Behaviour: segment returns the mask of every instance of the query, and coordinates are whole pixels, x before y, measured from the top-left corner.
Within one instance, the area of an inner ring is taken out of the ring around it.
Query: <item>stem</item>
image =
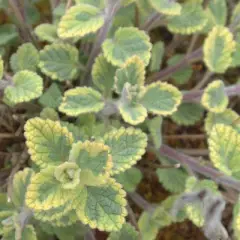
[[[151,30],[154,25],[156,21],[160,20],[160,19],[164,16],[156,12],[151,15],[149,17],[145,23],[140,27],[140,29],[145,31],[148,32]]]
[[[183,96],[183,101],[186,102],[200,102],[201,98],[203,94],[204,90],[198,90],[194,91],[189,91],[184,93]],[[225,87],[225,94],[230,97],[231,96],[235,96],[240,94],[240,84],[236,84],[231,86]]]
[[[95,235],[91,229],[89,229],[85,235],[84,238],[84,240],[96,240]]]
[[[176,150],[165,145],[162,145],[160,149],[160,154],[161,154],[170,158],[184,165],[184,164],[188,165],[191,170],[211,179],[217,183],[223,185],[223,186],[231,188],[239,192],[240,192],[240,181],[236,180],[231,177],[226,175],[211,167],[206,166],[202,165],[193,158],[186,155]]]
[[[100,52],[102,43],[103,43],[106,38],[109,31],[112,25],[113,19],[118,10],[120,9],[122,0],[116,0],[115,4],[113,1],[114,0],[108,0],[108,5],[105,10],[105,19],[103,27],[99,30],[98,34],[97,34],[95,42],[89,57],[86,68],[86,72],[83,76],[83,80],[88,82],[85,83],[88,85],[90,85],[91,78],[90,77],[90,73],[95,59],[98,55]]]
[[[192,37],[189,47],[187,51],[187,55],[191,54],[191,52],[192,52],[197,41],[199,37],[199,34],[194,34]]]
[[[206,84],[209,80],[209,79],[215,74],[209,71],[206,71],[206,72],[203,77],[202,80],[191,90],[196,90],[200,89],[206,85]]]
[[[173,66],[168,67],[164,69],[159,72],[154,74],[147,79],[148,84],[150,82],[152,82],[158,80],[163,80],[167,78],[174,73],[180,70],[185,67],[191,62],[197,61],[197,60],[201,59],[203,55],[202,48],[199,48],[187,56],[186,56],[177,64]]]

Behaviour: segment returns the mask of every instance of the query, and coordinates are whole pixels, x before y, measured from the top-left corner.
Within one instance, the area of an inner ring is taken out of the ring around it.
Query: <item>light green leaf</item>
[[[177,111],[172,114],[171,117],[172,120],[179,125],[190,126],[188,125],[193,125],[197,122],[200,121],[203,116],[204,112],[204,111],[203,107],[199,104],[195,103],[182,103],[179,107]]]
[[[238,132],[240,133],[240,122],[237,122],[237,121],[240,117],[236,112],[231,109],[227,109],[221,113],[218,113],[208,112],[207,116],[205,120],[205,130],[209,135],[216,124],[222,124],[226,125],[231,126]]]
[[[181,11],[181,5],[178,3],[174,1],[164,0],[149,0],[150,3],[154,9],[160,13],[167,15],[180,15]]]
[[[4,71],[4,63],[0,54],[0,81],[3,77]]]
[[[0,234],[3,235],[4,230],[6,227],[4,224],[4,219],[6,222],[6,219],[10,219],[14,214],[14,211],[12,210],[3,210],[5,211],[1,211],[0,214]]]
[[[162,115],[164,116],[169,115],[176,111],[182,99],[182,95],[180,91],[177,88],[170,84],[161,82],[158,82],[148,85],[140,98],[140,102],[146,109],[154,114]]]
[[[142,86],[144,85],[145,75],[145,67],[143,62],[138,56],[134,56],[130,58],[129,58],[122,67],[116,71],[115,80],[115,89],[118,94],[122,93],[123,88],[125,84],[127,82],[132,85],[137,85]]]
[[[22,171],[17,172],[14,176],[13,183],[12,191],[12,195],[11,199],[15,206],[19,208],[21,208],[25,206],[25,196],[27,189],[28,186],[34,174],[34,172],[33,170],[29,168],[26,168]]]
[[[136,4],[139,10],[140,14],[144,20],[145,17],[147,17],[152,13],[153,13],[154,10],[151,5],[149,1],[143,0],[136,0]]]
[[[234,7],[231,18],[231,24],[235,26],[235,29],[239,30],[240,24],[239,20],[240,6],[240,2],[238,2]]]
[[[76,210],[74,210],[76,209],[72,210],[67,213],[61,217],[53,221],[47,222],[49,223],[56,228],[56,227],[63,228],[68,226],[70,227],[78,221],[78,218],[76,214]],[[81,223],[78,223],[78,227],[80,224]],[[75,230],[76,232],[76,229]]]
[[[171,78],[173,78],[175,84],[178,85],[186,84],[190,79],[192,75],[193,71],[191,67],[189,66],[188,66],[184,68],[171,75]],[[168,60],[168,64],[169,66],[173,66],[179,63],[185,56],[186,55],[180,54],[176,54]]]
[[[56,167],[50,166],[42,170],[38,173],[32,177],[30,184],[27,189],[26,198],[26,205],[31,209],[38,211],[45,211],[49,210],[66,205],[67,203],[71,206],[70,200],[72,200],[74,196],[76,189],[68,189],[64,187],[62,182],[57,179],[55,175]]]
[[[100,142],[94,142],[86,141],[84,142],[78,142],[72,145],[72,148],[70,152],[69,161],[74,162],[80,167],[82,171],[84,170],[88,170],[92,172],[94,176],[99,176],[108,177],[112,168],[113,164],[112,163],[112,158],[110,154],[109,155],[110,150],[109,147]]]
[[[218,73],[224,73],[231,64],[232,62],[232,55],[234,51],[236,46],[236,42],[234,40],[233,35],[227,27],[221,26],[217,26],[212,29],[212,30],[208,35],[204,43],[203,49],[204,55],[204,61],[210,71]]]
[[[4,24],[0,26],[0,46],[4,46],[8,44],[17,39],[19,35],[18,34],[16,26],[13,24]]]
[[[128,192],[133,192],[136,190],[137,186],[140,182],[142,178],[142,174],[140,170],[136,168],[132,167],[133,168],[127,169],[127,170],[116,175],[114,177],[117,181],[118,182],[123,185],[123,188]]]
[[[139,57],[144,63],[144,65],[148,65],[151,56],[150,52],[152,47],[149,37],[144,31],[141,31],[136,28],[132,27],[124,27],[117,30],[113,39],[106,39],[102,46],[104,55],[107,59],[110,62],[114,65],[121,67],[127,60],[135,55]]]
[[[12,86],[8,86],[4,91],[4,97],[13,104],[13,105],[18,103],[25,102],[35,99],[41,96],[43,89],[43,81],[41,77],[37,74],[33,72],[25,70],[23,71],[18,72],[13,76],[12,80],[13,84]]]
[[[62,100],[62,94],[57,84],[56,83],[52,83],[51,85],[43,94],[39,99],[39,102],[42,106],[51,108],[56,109],[58,108]]]
[[[39,54],[37,50],[32,43],[24,43],[26,44],[22,44],[18,49],[16,53],[11,56],[10,64],[13,71],[16,72],[23,70],[27,70],[31,71],[36,72],[39,61]]]
[[[101,8],[101,10],[104,6],[104,0],[75,0],[76,4],[88,4],[96,7],[97,8]]]
[[[110,64],[102,54],[100,54],[96,59],[92,69],[92,74],[93,82],[97,87],[100,91],[104,93],[104,96],[111,96],[112,90],[114,83],[114,78],[116,70],[116,66],[115,68],[111,63]]]
[[[164,54],[164,43],[161,41],[159,41],[154,44],[153,45],[151,59],[149,69],[151,72],[155,72],[160,70]]]
[[[142,156],[145,152],[145,149],[147,145],[147,138],[146,134],[141,131],[140,129],[128,128],[122,128],[114,130],[113,130],[108,133],[104,135],[104,143],[110,147],[110,153],[112,156],[113,164],[113,168],[112,173],[115,174],[124,171],[129,168],[133,165],[139,160],[140,160]]]
[[[157,175],[160,182],[166,190],[167,190],[173,193],[181,193],[185,188],[185,183],[188,176],[185,172],[180,169],[173,169],[175,168],[170,169],[166,169],[162,168],[164,169],[157,169]]]
[[[116,232],[112,232],[107,239],[108,240],[135,240],[139,239],[139,234],[131,224],[127,223],[125,223],[122,227],[120,231]]]
[[[162,144],[162,124],[163,120],[161,116],[157,116],[147,121],[148,131],[149,129],[150,135],[154,144],[156,148],[160,148],[160,147]]]
[[[210,156],[211,160],[216,168],[220,169],[220,170],[228,175],[230,175],[236,172],[240,171],[239,157],[240,155],[240,136],[239,134],[233,127],[221,124],[216,124],[211,131],[208,141],[210,153]]]
[[[126,198],[125,200],[126,192],[122,190],[122,186],[114,181],[113,179],[109,179],[105,185],[97,186],[98,187],[93,186],[85,187],[82,191],[78,191],[78,195],[76,203],[76,211],[79,218],[84,224],[88,224],[92,228],[97,228],[102,231],[116,231],[120,230],[125,221],[125,217],[127,213],[125,207],[127,203]]]
[[[226,25],[227,17],[227,10],[228,12],[226,1],[224,0],[213,0],[208,3],[205,11],[208,21],[204,29],[206,31],[211,31],[214,26],[219,25],[225,26]]]
[[[228,105],[229,101],[224,89],[224,83],[220,80],[215,80],[215,81],[209,84],[208,85],[204,91],[201,100],[202,105],[208,110],[215,113],[220,113],[226,110],[226,109]]]
[[[34,30],[34,31],[38,38],[42,41],[46,41],[50,43],[55,42],[58,38],[57,32],[57,28],[56,25],[45,23],[37,26]]]
[[[232,60],[231,67],[239,67],[240,65],[240,33],[237,33],[235,38],[236,44],[236,48],[232,55]]]
[[[31,158],[39,167],[44,168],[52,165],[56,166],[68,160],[68,156],[70,151],[71,146],[73,142],[73,137],[71,133],[64,127],[62,127],[58,121],[56,122],[49,120],[44,120],[40,118],[33,118],[28,120],[25,126],[25,131],[26,143],[28,147],[29,154],[31,155]]]
[[[76,78],[79,72],[79,68],[80,66],[78,52],[77,48],[69,44],[53,44],[51,45],[47,45],[44,49],[40,51],[40,60],[39,67],[43,73],[50,77],[54,80],[64,81],[67,80],[71,80]]]
[[[234,236],[236,240],[239,240],[240,238],[239,239],[240,233],[240,202],[239,198],[237,202],[234,206],[233,213],[233,222],[232,226],[234,231]]]
[[[206,17],[203,9],[201,5],[196,3],[187,2],[183,4],[182,5],[182,6],[181,15],[169,16],[168,20],[168,24],[167,26],[170,31],[174,33],[183,34],[190,34],[194,33],[203,29],[207,22],[207,18]]]
[[[57,121],[59,120],[59,116],[55,109],[47,107],[43,109],[40,113],[40,117],[43,119],[49,119],[53,121]]]
[[[88,4],[77,4],[77,5],[70,8],[67,12],[62,18],[59,24],[58,29],[58,33],[59,37],[63,38],[82,37],[90,33],[94,33],[103,26],[104,22],[104,15],[102,11],[98,8]]]
[[[31,225],[26,225],[23,230],[21,237],[21,240],[37,240],[37,238],[35,230],[33,226]],[[4,240],[14,240],[18,239],[15,233],[15,228],[10,227],[6,227],[8,228],[5,228],[4,232],[3,237]]]
[[[63,100],[59,108],[60,111],[68,115],[69,116],[77,116],[81,114],[93,112],[98,112],[103,109],[104,105],[104,103],[101,94],[97,91],[89,87],[76,87],[65,92]]]

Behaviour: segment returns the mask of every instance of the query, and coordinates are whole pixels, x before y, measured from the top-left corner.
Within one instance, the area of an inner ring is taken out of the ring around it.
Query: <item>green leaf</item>
[[[109,238],[108,236],[107,240],[135,240],[139,239],[139,234],[131,224],[127,223],[125,223],[121,229],[120,231],[116,232],[114,232],[110,233]]]
[[[164,54],[164,43],[161,41],[159,41],[154,44],[153,43],[151,59],[149,69],[151,72],[155,72],[160,70]]]
[[[160,182],[166,190],[167,190],[173,193],[181,193],[185,188],[185,183],[188,176],[185,172],[180,169],[173,169],[175,168],[170,169],[166,169],[162,168],[164,169],[157,169],[157,175]]]
[[[43,119],[49,119],[53,121],[57,121],[59,120],[59,116],[55,109],[46,107],[46,108],[43,109],[40,113],[40,117]]]
[[[104,6],[104,0],[75,0],[76,4],[88,4],[96,7],[97,8],[101,8],[101,10]]]
[[[238,132],[240,133],[240,122],[237,122],[240,116],[234,111],[231,109],[227,109],[221,113],[218,113],[208,112],[207,116],[205,120],[205,130],[209,135],[216,124],[222,124],[226,125],[231,126]]]
[[[234,206],[233,213],[233,222],[232,226],[234,231],[234,236],[236,240],[239,240],[240,228],[240,202],[239,198],[237,202]]]
[[[208,85],[204,91],[201,100],[202,105],[208,110],[215,113],[220,113],[226,110],[226,109],[228,105],[229,101],[224,89],[224,83],[220,80],[215,80],[215,81],[209,84]]]
[[[62,94],[57,84],[56,83],[52,83],[50,86],[43,94],[39,99],[39,102],[42,106],[51,108],[56,109],[58,108],[61,103],[62,99]]]
[[[97,91],[89,87],[76,87],[65,92],[63,100],[59,108],[60,111],[68,115],[69,116],[77,116],[81,114],[93,112],[98,112],[103,109],[104,105],[104,103],[101,94]]]
[[[201,120],[204,114],[204,110],[202,106],[200,104],[194,103],[183,103],[179,106],[178,110],[171,115],[171,119],[176,123],[179,125],[190,126],[188,125],[193,125],[197,122]]]
[[[212,29],[212,30],[208,35],[208,36],[205,40],[203,48],[204,56],[204,61],[208,68],[211,72],[220,73],[224,73],[231,64],[232,62],[232,55],[235,49],[236,45],[236,44],[234,40],[233,35],[227,27],[221,26],[217,26]]]
[[[225,0],[213,0],[208,3],[208,4],[205,11],[208,21],[206,25],[204,30],[207,31],[213,30],[212,29],[213,27],[219,25],[225,26],[226,25],[227,17],[227,5]]]
[[[136,4],[139,10],[140,14],[140,17],[142,14],[142,18],[148,17],[151,13],[153,13],[154,10],[151,5],[149,1],[143,0],[136,0]]]
[[[122,189],[120,184],[116,183],[113,179],[109,179],[107,185],[85,187],[82,191],[78,191],[78,195],[76,203],[76,211],[79,218],[84,224],[88,224],[92,228],[97,228],[102,231],[115,231],[120,230],[125,221],[125,217],[127,213],[125,207],[127,203],[125,198],[126,194]]]
[[[211,160],[216,168],[220,169],[220,170],[228,175],[230,175],[236,172],[240,171],[239,157],[240,153],[240,136],[238,132],[233,128],[230,126],[225,125],[221,124],[216,124],[211,131],[208,141],[210,153],[210,156]]]
[[[206,19],[205,13],[201,5],[196,3],[187,2],[183,4],[182,3],[182,7],[181,14],[180,15],[170,16],[169,16],[168,20],[168,24],[167,26],[170,31],[174,33],[183,34],[190,34],[194,33],[203,29],[207,22],[207,17]]]
[[[93,82],[97,87],[100,91],[104,93],[104,96],[111,96],[112,89],[114,84],[114,78],[116,70],[116,66],[115,68],[111,63],[110,64],[102,54],[100,54],[96,59],[92,69],[92,74]]]
[[[39,61],[39,54],[37,50],[32,43],[24,43],[26,44],[22,44],[18,49],[16,53],[11,56],[10,64],[13,71],[16,72],[23,70],[27,70],[31,71],[36,72]]]
[[[43,73],[50,77],[54,80],[64,81],[67,80],[71,80],[76,78],[79,72],[79,65],[80,67],[78,52],[77,48],[69,44],[53,44],[51,45],[47,45],[44,49],[40,51],[40,60],[39,67]]]
[[[80,170],[90,170],[93,174],[95,176],[109,176],[112,168],[112,158],[110,154],[109,155],[110,150],[109,147],[100,142],[94,142],[86,141],[84,142],[78,142],[73,144],[72,147],[69,158],[69,161],[74,162],[82,169]]]
[[[50,166],[42,170],[38,173],[32,177],[31,181],[27,189],[26,198],[26,205],[31,209],[38,211],[45,211],[49,210],[66,205],[67,204],[71,207],[70,199],[71,201],[74,197],[75,189],[68,189],[64,187],[62,182],[57,179],[55,175],[56,167]]]
[[[231,67],[239,67],[240,65],[240,33],[237,33],[235,38],[236,44],[236,48],[232,55],[232,60]]]
[[[157,116],[147,121],[148,130],[149,130],[151,138],[153,142],[155,147],[159,149],[162,144],[162,124],[163,120],[161,116]]]
[[[34,174],[34,172],[33,170],[29,168],[26,168],[22,171],[17,172],[14,176],[13,183],[12,191],[12,195],[11,199],[15,206],[19,208],[24,207],[25,205],[25,196],[27,189],[28,186]]]
[[[33,226],[31,225],[26,225],[23,230],[21,237],[21,240],[37,240],[37,238],[35,230]],[[15,233],[15,228],[9,227],[7,229],[6,227],[3,235],[3,239],[6,240],[14,240],[18,239]]]
[[[122,93],[123,88],[125,84],[127,82],[132,85],[137,85],[142,86],[144,85],[145,75],[145,67],[143,62],[138,56],[134,56],[130,58],[129,58],[121,68],[116,71],[115,80],[115,89],[118,94]]]
[[[118,182],[123,185],[123,188],[128,192],[134,192],[136,190],[137,186],[140,182],[142,178],[142,174],[141,171],[136,168],[132,167],[133,168],[127,169],[127,170],[116,175],[114,177],[117,181]]]
[[[174,1],[164,0],[149,0],[150,3],[154,9],[160,13],[167,15],[180,15],[181,11],[181,5],[178,3]]]
[[[11,43],[13,41],[18,38],[18,34],[16,26],[12,24],[4,24],[0,26],[0,46],[4,46]]]
[[[44,168],[52,165],[55,166],[60,164],[68,159],[69,154],[71,146],[73,142],[73,137],[71,133],[64,127],[62,127],[58,121],[56,122],[49,120],[45,120],[38,118],[34,118],[29,120],[28,120],[25,126],[25,131],[26,143],[28,147],[29,154],[31,155],[31,158],[39,167]]]
[[[151,84],[147,86],[140,99],[140,102],[146,109],[154,114],[162,115],[164,116],[169,115],[176,111],[182,99],[182,95],[180,91],[177,88],[170,84],[161,82],[157,82]]]
[[[12,210],[3,210],[5,211],[1,211],[0,214],[0,234],[3,235],[4,229],[7,227],[4,225],[4,221],[7,221],[5,220],[10,218],[14,215],[14,211]]]
[[[235,29],[239,30],[240,25],[239,20],[240,6],[240,2],[238,3],[234,6],[234,7],[231,18],[231,24],[235,26]]]
[[[112,173],[115,174],[124,171],[129,168],[133,165],[139,160],[140,160],[143,154],[145,153],[145,149],[147,145],[147,138],[146,134],[141,131],[142,130],[131,128],[121,128],[117,130],[113,130],[108,133],[104,135],[104,143],[110,147],[110,153],[112,156],[113,164],[113,168]]]
[[[4,71],[4,63],[0,54],[0,81],[3,77]]]
[[[184,68],[171,75],[171,77],[176,85],[180,85],[185,84],[189,81],[192,75],[193,71],[191,67],[189,66],[188,66]],[[167,61],[169,62],[167,62],[169,66],[173,66],[179,63],[185,56],[186,55],[180,54],[176,54]]]
[[[65,38],[82,37],[90,33],[94,33],[103,26],[104,22],[104,15],[102,11],[98,8],[88,4],[78,4],[78,5],[71,7],[67,12],[62,18],[59,24],[58,29],[58,34],[61,38]]]
[[[42,41],[46,41],[50,43],[51,43],[55,42],[58,38],[57,32],[57,28],[56,26],[52,24],[45,23],[37,26],[34,30],[34,32],[41,42]]]
[[[37,74],[33,72],[25,70],[23,71],[18,72],[13,76],[12,80],[13,84],[12,86],[8,86],[4,91],[4,97],[13,104],[21,103],[22,102],[26,102],[37,98],[41,96],[43,89],[43,81],[41,77]]]
[[[144,65],[148,65],[151,56],[150,52],[152,47],[149,37],[144,31],[141,31],[136,28],[132,27],[124,27],[118,29],[114,35],[113,39],[109,39],[105,40],[102,46],[104,55],[108,61],[117,66],[122,66],[127,60],[135,55],[139,57],[144,63]]]

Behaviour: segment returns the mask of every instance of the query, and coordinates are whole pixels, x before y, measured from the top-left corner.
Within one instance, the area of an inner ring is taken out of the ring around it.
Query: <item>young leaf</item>
[[[0,54],[0,81],[3,77],[4,71],[4,63]]]
[[[59,37],[64,38],[82,37],[90,33],[94,33],[103,26],[104,22],[104,15],[100,9],[92,5],[86,4],[78,4],[78,5],[71,7],[67,12],[62,18],[59,24],[58,29],[58,33]]]
[[[50,77],[54,80],[64,81],[67,80],[71,80],[76,78],[79,72],[79,62],[78,49],[73,46],[69,44],[54,44],[50,45],[47,45],[44,49],[40,51],[40,60],[39,67],[43,73]]]
[[[191,67],[189,66],[188,66],[184,68],[171,75],[175,84],[178,85],[186,84],[190,79],[190,78],[192,75],[193,71]],[[177,64],[182,60],[185,55],[181,54],[176,54],[167,61],[169,62],[167,62],[169,66],[172,66]]]
[[[137,186],[140,182],[142,178],[142,174],[141,171],[136,168],[132,167],[133,168],[127,169],[127,170],[116,175],[114,177],[117,181],[118,182],[123,185],[123,188],[128,192],[133,192],[136,190]]]
[[[231,126],[238,132],[240,133],[240,123],[235,122],[239,119],[240,116],[236,113],[236,112],[231,109],[227,109],[221,113],[218,113],[208,112],[207,116],[205,120],[205,131],[209,134],[210,134],[216,124],[222,124],[226,125]]]
[[[56,166],[68,160],[70,149],[73,142],[73,137],[71,133],[66,128],[61,126],[59,122],[55,122],[50,120],[45,120],[38,118],[34,118],[29,120],[28,120],[25,126],[25,131],[26,143],[28,147],[29,154],[31,155],[31,158],[39,167],[44,168],[52,165]]]
[[[204,107],[210,111],[216,113],[220,113],[226,110],[227,107],[229,102],[227,95],[225,94],[224,87],[224,83],[220,80],[215,80],[215,81],[209,84],[208,85],[204,91],[203,96],[202,94],[201,102]]]
[[[43,94],[39,99],[39,102],[42,106],[51,108],[56,109],[58,108],[61,103],[62,99],[62,94],[57,84],[56,83],[52,83],[51,85]]]
[[[13,84],[12,86],[8,86],[4,91],[4,96],[11,104],[15,104],[23,102],[26,102],[37,98],[42,95],[43,87],[43,81],[41,77],[35,73],[30,71],[25,70],[23,71],[18,72],[12,77]]]
[[[116,70],[116,66],[115,68],[111,63],[110,64],[102,54],[101,53],[96,59],[92,69],[92,76],[94,84],[95,84],[100,91],[104,93],[104,96],[108,96],[112,94],[111,93],[114,83],[114,78]]]
[[[76,211],[79,218],[84,224],[88,224],[92,228],[97,228],[102,231],[116,231],[120,230],[125,221],[125,217],[127,213],[125,207],[127,203],[125,199],[126,193],[122,189],[120,184],[116,183],[113,179],[109,179],[105,185],[95,186],[91,186],[85,187],[82,191],[78,191],[78,195],[76,203]]]
[[[181,11],[181,5],[178,3],[174,1],[164,0],[149,0],[150,3],[154,9],[160,13],[167,15],[180,15]]]
[[[71,205],[70,200],[74,198],[75,189],[68,189],[63,186],[62,182],[57,179],[55,175],[56,167],[50,166],[47,168],[42,170],[38,173],[32,177],[31,181],[27,189],[26,198],[26,205],[31,209],[38,211],[45,211],[60,207],[68,203]]]
[[[140,98],[140,102],[146,109],[154,114],[162,115],[164,116],[169,115],[176,111],[182,99],[182,95],[180,91],[175,87],[172,85],[167,83],[157,82],[149,85],[148,85]]]
[[[231,64],[232,62],[232,55],[235,49],[236,45],[232,34],[229,29],[223,26],[215,26],[209,34],[204,43],[203,49],[204,55],[204,61],[210,71],[218,73],[224,73]]]
[[[162,124],[163,120],[161,116],[157,116],[152,119],[148,120],[147,123],[148,129],[150,133],[150,135],[154,144],[156,148],[160,148],[160,147],[162,144]]]
[[[161,41],[159,41],[154,44],[153,43],[152,52],[151,59],[149,69],[151,72],[155,72],[160,70],[164,54],[164,43]]]
[[[18,38],[18,32],[16,26],[13,24],[4,24],[0,26],[0,46],[5,46],[10,43],[14,40]]]
[[[121,129],[111,131],[104,136],[104,143],[110,147],[110,153],[112,156],[113,163],[113,167],[112,174],[116,174],[126,170],[136,163],[137,161],[141,159],[142,155],[145,153],[145,149],[147,145],[147,138],[146,134],[141,131],[142,130],[131,128],[119,128]]]
[[[36,72],[39,61],[39,54],[37,50],[32,43],[25,43],[19,47],[16,53],[11,56],[10,64],[13,71],[16,72],[23,70],[28,70],[34,72]]]
[[[86,170],[90,170],[93,174],[95,176],[100,176],[102,177],[109,176],[113,165],[112,162],[112,158],[110,154],[109,155],[110,150],[109,147],[99,142],[94,142],[86,141],[84,142],[78,142],[72,145],[72,148],[70,152],[69,161],[74,162],[80,167],[82,171]]]
[[[77,87],[69,90],[64,93],[64,97],[62,102],[59,108],[60,111],[68,115],[69,116],[77,116],[81,114],[93,112],[98,112],[103,109],[104,105],[104,103],[101,94],[97,91],[89,87]]]
[[[131,224],[127,223],[125,223],[122,227],[120,231],[116,232],[111,232],[108,238],[106,239],[109,240],[135,240],[139,238],[139,234]]]
[[[14,176],[13,183],[12,194],[11,199],[15,206],[19,208],[24,207],[25,205],[25,196],[27,189],[28,186],[34,174],[34,172],[33,170],[29,168],[26,168],[22,171],[17,172]]]
[[[169,16],[168,20],[168,24],[167,26],[170,31],[174,33],[183,34],[190,34],[194,33],[203,29],[207,22],[207,18],[206,17],[203,9],[201,5],[196,3],[187,2],[183,4],[182,5],[182,6],[181,15]]]
[[[171,117],[172,120],[179,125],[190,126],[188,125],[193,125],[197,122],[200,121],[203,116],[204,112],[204,111],[203,107],[199,104],[195,103],[182,103],[179,107],[177,111],[172,114]]]
[[[216,124],[213,128],[210,134],[208,141],[210,153],[210,156],[211,160],[216,168],[220,169],[220,170],[228,175],[231,175],[232,173],[240,171],[239,157],[240,153],[240,136],[238,132],[233,128],[230,126],[225,125],[221,124]]]
[[[138,56],[134,56],[130,58],[129,58],[122,67],[116,71],[115,78],[115,89],[118,94],[122,93],[123,88],[126,82],[130,83],[132,85],[137,85],[142,86],[144,85],[145,75],[145,68],[144,63]]]
[[[57,28],[56,25],[45,23],[37,26],[34,30],[34,31],[38,38],[42,41],[46,41],[50,43],[51,43],[55,42],[58,38],[57,32]]]
[[[135,55],[139,57],[144,63],[144,65],[148,65],[151,56],[150,52],[152,47],[149,37],[145,32],[141,31],[136,28],[132,27],[124,27],[117,30],[113,39],[106,39],[102,46],[104,55],[107,59],[110,62],[114,65],[121,67],[127,60]]]
[[[26,225],[23,230],[22,234],[21,235],[21,239],[24,240],[37,240],[37,236],[34,227],[31,225]],[[6,227],[3,234],[3,239],[6,240],[13,240],[18,239],[15,233],[16,233],[15,228],[13,227]]]

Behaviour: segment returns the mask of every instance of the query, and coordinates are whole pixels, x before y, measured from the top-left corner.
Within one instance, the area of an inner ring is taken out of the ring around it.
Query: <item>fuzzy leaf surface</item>
[[[150,3],[154,9],[160,13],[167,15],[180,15],[181,11],[181,5],[178,3],[174,1],[164,0],[149,0]]]
[[[164,54],[164,49],[165,51],[164,44],[162,41],[158,41],[157,43],[153,44],[152,51],[151,59],[149,68],[151,72],[155,72],[160,70]]]
[[[162,144],[162,126],[163,118],[161,116],[157,116],[152,119],[148,120],[147,124],[150,135],[154,144],[156,148],[160,148],[160,147]]]
[[[47,23],[45,23],[37,26],[34,30],[34,31],[38,38],[42,41],[46,41],[50,43],[51,43],[55,42],[58,38],[57,31],[57,27],[55,25]]]

